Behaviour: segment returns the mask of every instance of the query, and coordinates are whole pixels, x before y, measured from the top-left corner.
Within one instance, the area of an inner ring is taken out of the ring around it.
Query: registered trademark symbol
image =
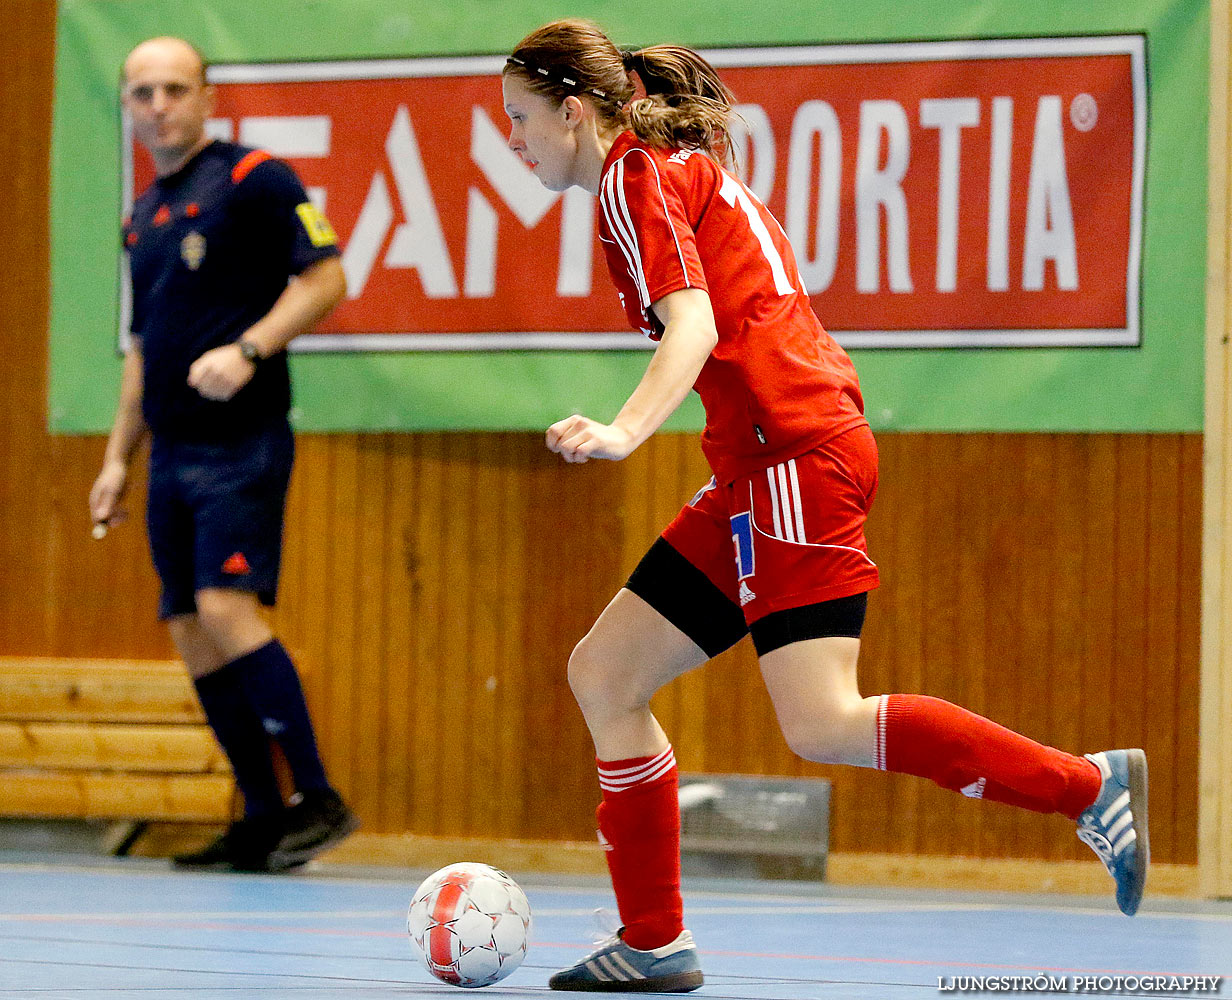
[[[1098,106],[1094,98],[1089,93],[1081,93],[1072,100],[1070,108],[1070,118],[1074,127],[1080,131],[1085,132],[1090,131],[1096,124],[1098,117]]]

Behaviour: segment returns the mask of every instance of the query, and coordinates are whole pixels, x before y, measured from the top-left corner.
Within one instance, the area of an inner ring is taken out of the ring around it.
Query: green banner
[[[1201,431],[1203,400],[1209,17],[1205,0],[990,4],[974,0],[849,4],[768,0],[755,10],[722,2],[577,4],[358,0],[330,4],[217,0],[199,7],[152,0],[60,0],[52,161],[52,292],[49,426],[54,433],[99,433],[110,428],[118,389],[122,270],[118,226],[126,199],[148,179],[122,138],[118,69],[134,43],[157,34],[186,36],[208,54],[220,96],[219,134],[278,152],[279,141],[341,235],[352,296],[323,327],[295,344],[296,423],[303,430],[539,429],[573,411],[609,420],[638,381],[650,355],[624,328],[601,256],[588,256],[590,197],[554,199],[507,166],[497,74],[504,54],[529,30],[557,16],[591,17],[624,46],[676,42],[706,51],[736,91],[749,130],[739,138],[747,182],[785,224],[819,317],[853,355],[875,429],[951,431]],[[667,424],[668,429],[700,428],[702,410],[693,396]],[[329,113],[312,103],[329,86]]]

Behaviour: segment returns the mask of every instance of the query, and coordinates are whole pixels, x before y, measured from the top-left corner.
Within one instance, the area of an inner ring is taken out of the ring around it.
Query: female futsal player
[[[726,167],[732,96],[708,62],[690,49],[664,45],[623,53],[592,23],[564,19],[541,27],[520,42],[503,69],[503,96],[511,127],[509,145],[547,188],[560,192],[576,184],[600,198],[600,234],[612,278],[631,324],[659,343],[640,383],[610,424],[574,414],[548,428],[546,445],[569,462],[623,459],[649,437],[695,387],[707,413],[701,445],[715,476],[670,523],[570,657],[568,677],[595,744],[602,799],[596,817],[624,927],[584,961],[551,977],[553,989],[687,992],[703,984],[694,940],[683,925],[680,887],[678,783],[673,749],[648,706],[657,689],[751,634],[781,728],[792,750],[806,759],[915,774],[964,794],[1072,817],[1116,880],[1118,906],[1129,915],[1138,909],[1148,864],[1145,754],[1119,749],[1081,758],[1043,746],[947,702],[916,695],[861,696],[856,667],[868,591],[878,585],[878,570],[866,553],[863,526],[877,487],[877,454],[853,365],[814,315],[787,238],[767,209]]]

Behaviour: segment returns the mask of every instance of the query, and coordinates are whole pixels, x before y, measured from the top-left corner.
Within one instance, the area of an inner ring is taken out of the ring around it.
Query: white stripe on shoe
[[[626,975],[622,978],[629,979],[633,979],[646,978],[644,974],[640,972],[622,955],[617,952],[612,952],[608,956],[613,964],[619,967]]]
[[[1109,827],[1117,813],[1123,810],[1127,810],[1130,802],[1130,795],[1127,789],[1108,807],[1100,817],[1100,821],[1105,827]]]
[[[615,956],[611,953],[601,955],[595,960],[608,974],[610,978],[616,981],[627,981],[628,976],[613,960]]]
[[[1124,810],[1118,819],[1108,827],[1107,836],[1109,840],[1115,842],[1124,829],[1132,823],[1132,813],[1128,810]]]
[[[612,977],[603,970],[595,960],[591,960],[586,963],[587,970],[598,980],[604,982],[612,981]]]
[[[1111,849],[1113,858],[1120,855],[1127,847],[1136,842],[1137,835],[1133,825],[1133,815],[1130,807],[1130,794],[1127,789],[1113,803],[1099,818],[1105,829],[1104,834]]]
[[[1131,826],[1113,845],[1113,849],[1114,855],[1119,855],[1124,849],[1137,840],[1137,833]]]
[[[1131,806],[1131,793],[1127,788],[1096,816],[1090,822],[1097,825],[1079,826],[1078,837],[1091,847],[1115,876],[1114,866],[1118,857],[1138,839],[1134,816]],[[1086,756],[1099,767],[1104,784],[1112,778],[1111,768],[1103,753]]]

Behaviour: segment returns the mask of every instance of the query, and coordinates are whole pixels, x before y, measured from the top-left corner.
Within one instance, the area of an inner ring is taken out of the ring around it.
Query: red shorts
[[[663,531],[662,537],[734,602],[741,606],[748,625],[775,611],[814,604],[869,591],[879,585],[878,569],[867,554],[863,528],[877,488],[877,447],[868,425],[848,430],[808,453],[721,487],[712,479]]]

